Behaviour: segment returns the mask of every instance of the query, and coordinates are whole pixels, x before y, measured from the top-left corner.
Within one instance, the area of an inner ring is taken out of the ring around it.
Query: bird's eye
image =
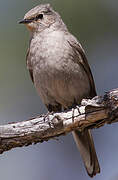
[[[43,18],[43,14],[40,14],[36,16],[36,20],[41,19]]]

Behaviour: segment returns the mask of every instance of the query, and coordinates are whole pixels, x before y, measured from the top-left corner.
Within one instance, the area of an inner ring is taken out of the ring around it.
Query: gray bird
[[[49,4],[42,4],[32,9],[25,15],[23,20],[19,22],[25,24],[29,30],[31,35],[29,47],[27,55],[27,67],[30,73],[33,82],[35,87],[43,102],[46,106],[49,112],[53,111],[54,112],[61,111],[63,107],[63,109],[67,109],[76,105],[80,103],[83,98],[91,98],[96,96],[96,92],[93,77],[83,49],[78,41],[68,30],[66,26],[62,20],[59,14],[53,10]],[[75,131],[73,133],[74,138],[78,148],[81,154],[85,167],[89,176],[92,177],[100,172],[100,168],[94,146],[94,144],[90,130],[85,129],[83,132]]]

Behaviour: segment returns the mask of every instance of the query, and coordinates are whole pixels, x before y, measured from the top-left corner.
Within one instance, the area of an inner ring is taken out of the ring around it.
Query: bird
[[[19,23],[21,24],[25,24],[28,29],[30,33],[30,37],[29,46],[27,53],[26,62],[32,81],[42,101],[47,108],[49,112],[58,112],[62,111],[62,109],[66,110],[70,108],[80,104],[83,98],[92,98],[96,95],[96,91],[94,81],[91,70],[86,57],[85,52],[81,45],[75,36],[71,34],[62,19],[58,12],[53,9],[50,4],[40,4],[27,12],[24,17]],[[95,149],[91,131],[85,128],[82,132],[75,130],[72,132],[74,139],[82,157],[85,167],[89,176],[92,177],[101,172],[97,156]]]

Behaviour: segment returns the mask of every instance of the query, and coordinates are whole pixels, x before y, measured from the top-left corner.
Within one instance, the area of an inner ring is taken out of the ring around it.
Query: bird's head
[[[33,32],[38,32],[36,31],[40,32],[47,28],[49,28],[51,25],[56,23],[55,28],[60,28],[61,26],[65,27],[65,26],[58,13],[53,10],[50,5],[51,4],[43,4],[38,6],[37,6],[26,13],[23,20],[19,21],[20,24],[25,24],[30,31]]]

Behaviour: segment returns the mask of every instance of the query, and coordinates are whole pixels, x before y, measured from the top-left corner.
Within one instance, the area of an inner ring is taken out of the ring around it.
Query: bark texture
[[[118,121],[118,89],[115,89],[109,92],[108,92],[103,96],[97,96],[90,100],[91,99],[83,99],[81,106],[72,109],[67,111],[57,113],[53,113],[45,115],[41,115],[40,117],[36,117],[32,119],[20,122],[3,125],[0,126],[0,154],[13,148],[18,147],[27,146],[33,143],[35,144],[41,142],[46,141],[52,138],[54,138],[61,135],[65,135],[70,132],[77,129],[81,131],[85,129],[86,128],[90,129],[94,128],[98,128],[106,124],[110,124]]]

